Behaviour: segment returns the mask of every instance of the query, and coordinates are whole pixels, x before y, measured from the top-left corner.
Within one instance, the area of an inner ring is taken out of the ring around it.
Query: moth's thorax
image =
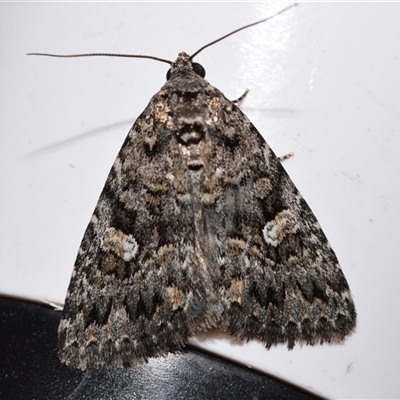
[[[205,159],[204,155],[206,143],[209,139],[209,134],[211,123],[209,106],[203,92],[194,92],[174,93],[171,100],[174,103],[173,110],[169,112],[169,118],[168,123],[175,133],[175,138],[182,157],[186,160],[186,164],[189,169],[199,169],[203,168]]]
[[[189,57],[186,53],[180,53],[177,59],[172,65],[170,78],[160,91],[156,97],[157,104],[155,108],[159,114],[163,116],[159,121],[163,120],[165,131],[174,132],[173,137],[177,144],[182,158],[186,160],[186,164],[188,168],[197,170],[203,168],[205,159],[204,154],[207,137],[213,124],[212,112],[216,89],[211,86],[205,79],[198,75],[193,71]]]

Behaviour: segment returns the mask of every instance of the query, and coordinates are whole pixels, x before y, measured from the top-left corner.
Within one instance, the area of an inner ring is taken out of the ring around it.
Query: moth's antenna
[[[191,60],[202,51],[206,48],[230,36],[240,31],[264,22],[273,18],[280,14],[285,12],[291,8],[298,5],[298,3],[294,3],[289,6],[281,10],[275,14],[271,16],[261,20],[254,23],[249,24],[233,31],[216,40],[213,41],[202,47],[190,56],[189,60]]]
[[[27,53],[27,55],[46,56],[52,57],[69,58],[80,57],[103,56],[117,57],[136,58],[143,58],[150,59],[166,63],[172,66],[173,62],[172,61],[160,58],[154,56],[140,55],[125,54],[109,53],[87,53],[81,54],[63,55],[47,53]],[[275,14],[271,16],[254,23],[249,24],[233,31],[222,37],[202,47],[190,56],[189,60],[191,60],[202,51],[206,48],[236,33],[242,30],[246,29],[250,27],[264,22],[275,17],[280,14],[297,5],[299,3],[293,3],[293,4],[281,10]]]
[[[167,63],[172,66],[172,61],[152,56],[142,55],[123,54],[111,53],[86,53],[82,54],[62,55],[46,53],[27,53],[27,55],[47,56],[52,57],[70,58],[77,57],[103,56],[119,57],[134,58],[143,58],[150,59],[162,62]]]

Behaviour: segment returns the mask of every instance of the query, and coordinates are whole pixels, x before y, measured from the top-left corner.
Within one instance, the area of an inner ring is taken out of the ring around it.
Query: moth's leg
[[[249,92],[249,89],[246,89],[244,93],[237,99],[232,101],[234,103],[239,106],[240,106],[240,105],[243,101]]]
[[[287,159],[293,156],[294,156],[294,152],[290,151],[292,152],[290,152],[287,154],[283,156],[278,157],[279,161],[282,162]]]
[[[248,87],[243,94],[238,98],[237,99],[232,101],[234,103],[239,106],[242,103],[249,92],[249,91]],[[293,156],[294,154],[295,153],[291,152],[287,154],[278,158],[280,162],[282,162],[287,159]]]

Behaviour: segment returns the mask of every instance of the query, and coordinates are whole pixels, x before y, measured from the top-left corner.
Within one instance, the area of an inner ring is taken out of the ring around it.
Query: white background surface
[[[398,343],[400,311],[399,269],[400,175],[400,4],[392,3],[302,3],[297,7],[269,22],[240,33],[204,51],[197,59],[207,70],[207,80],[231,98],[237,98],[248,86],[251,90],[242,108],[279,156],[294,150],[295,156],[283,164],[317,216],[339,258],[353,293],[359,315],[356,331],[341,345],[296,348],[289,353],[283,345],[266,351],[261,343],[254,342],[244,345],[217,332],[197,336],[193,343],[330,398],[399,398],[400,354]],[[76,53],[100,51],[147,54],[174,60],[179,51],[193,52],[203,45],[243,25],[265,17],[281,9],[286,4],[276,3],[0,3],[0,214],[0,293],[33,299],[63,302],[78,247],[110,168],[130,126],[164,82],[167,65],[148,60],[91,58],[85,59],[56,59],[24,56],[28,52]]]

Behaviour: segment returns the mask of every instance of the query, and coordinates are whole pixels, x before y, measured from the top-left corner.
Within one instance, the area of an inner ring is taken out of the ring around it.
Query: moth
[[[217,328],[244,340],[259,339],[267,348],[284,342],[291,350],[297,341],[308,345],[341,341],[356,325],[356,312],[350,289],[337,259],[313,213],[262,136],[238,107],[204,79],[206,70],[192,59],[207,46],[190,56],[182,51],[174,62],[158,59],[170,64],[166,82],[133,125],[112,167],[80,246],[67,294],[58,332],[59,357],[66,365],[84,370],[105,365],[130,368],[149,359],[181,350],[191,336],[199,332]],[[268,18],[228,34],[214,43],[240,30],[264,21]]]

